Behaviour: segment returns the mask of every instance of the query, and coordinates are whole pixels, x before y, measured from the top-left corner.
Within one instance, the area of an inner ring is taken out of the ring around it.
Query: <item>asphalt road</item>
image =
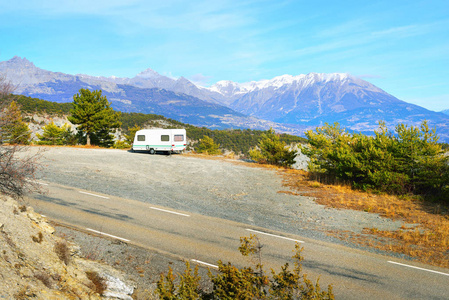
[[[86,230],[108,235],[121,240],[162,252],[173,254],[213,269],[218,260],[230,261],[240,266],[247,265],[248,261],[237,251],[240,236],[248,236],[252,233],[257,235],[263,245],[263,263],[268,268],[272,267],[276,269],[286,262],[292,263],[291,257],[295,242],[300,242],[304,249],[304,271],[314,281],[319,275],[322,288],[332,283],[337,299],[449,299],[449,270],[365,252],[340,245],[265,228],[166,207],[151,203],[121,198],[116,196],[59,184],[49,181],[40,181],[47,191],[46,195],[35,195],[28,200],[35,210],[52,219],[77,226]]]

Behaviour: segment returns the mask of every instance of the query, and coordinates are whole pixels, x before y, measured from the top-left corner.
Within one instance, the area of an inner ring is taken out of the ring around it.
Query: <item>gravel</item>
[[[171,208],[235,221],[310,238],[338,243],[379,253],[379,250],[366,248],[328,235],[330,230],[334,231],[360,233],[364,227],[392,230],[399,228],[402,224],[371,213],[340,209],[327,208],[314,202],[313,198],[277,192],[289,190],[282,185],[282,178],[272,169],[252,167],[231,160],[209,159],[187,155],[152,155],[119,150],[58,147],[44,147],[45,151],[41,160],[43,168],[39,172],[37,179],[101,193],[113,195]],[[184,272],[185,264],[179,257],[163,254],[133,245],[54,224],[57,234],[80,245],[81,255],[87,258],[102,261],[128,274],[129,280],[135,282],[135,290],[134,299],[155,299],[153,292],[161,273],[166,273],[171,266],[175,274]],[[200,268],[203,287],[210,288],[206,268]],[[41,147],[31,147],[29,151],[40,151]],[[302,157],[299,164],[306,165],[306,160]],[[389,253],[388,255],[403,256]]]
[[[349,231],[359,233],[365,228],[376,228],[380,230],[394,230],[402,226],[401,222],[379,217],[377,214],[350,210],[326,208],[315,203],[313,198],[277,192],[289,190],[282,186],[282,178],[274,170],[262,168],[253,168],[227,160],[213,160],[187,155],[152,155],[121,150],[72,148],[64,147],[47,147],[42,160],[44,167],[38,174],[39,179],[92,191],[136,200],[179,210],[197,213],[209,216],[227,219],[247,224],[321,240],[331,241],[354,246],[327,235],[328,230]],[[30,151],[37,151],[37,147],[32,147]]]

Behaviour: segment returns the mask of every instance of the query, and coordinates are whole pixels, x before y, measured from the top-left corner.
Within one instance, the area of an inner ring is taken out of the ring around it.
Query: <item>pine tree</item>
[[[112,144],[113,137],[111,133],[121,125],[120,118],[120,112],[114,112],[105,96],[102,96],[101,90],[96,90],[92,92],[86,89],[80,89],[79,93],[73,96],[73,106],[74,106],[68,119],[71,122],[78,125],[77,129],[86,139],[86,144],[91,145],[91,140],[95,140],[95,144],[108,146],[108,145]]]
[[[17,105],[15,101],[12,101],[10,105],[3,111],[0,117],[0,135],[1,143],[17,144],[21,144],[26,145],[30,143],[31,137],[31,132],[28,126],[22,119],[21,112]]]
[[[296,152],[288,149],[285,142],[281,142],[279,136],[275,134],[275,130],[271,129],[266,132],[267,133],[262,134],[261,139],[258,145],[258,149],[252,149],[249,153],[251,158],[259,163],[264,163],[286,167],[291,167],[295,162]]]
[[[125,140],[128,145],[131,145],[134,141],[135,135],[137,131],[141,130],[141,127],[136,124],[132,128],[128,127],[128,131],[129,133],[125,135]]]
[[[201,139],[196,151],[199,153],[204,153],[210,155],[217,155],[222,153],[220,149],[219,150],[220,145],[215,143],[213,139],[212,138],[208,136],[205,136]]]
[[[62,137],[63,129],[54,124],[53,120],[52,122],[43,127],[43,134],[36,134],[36,135],[40,140],[39,144],[57,145],[61,145],[63,143],[62,141]]]

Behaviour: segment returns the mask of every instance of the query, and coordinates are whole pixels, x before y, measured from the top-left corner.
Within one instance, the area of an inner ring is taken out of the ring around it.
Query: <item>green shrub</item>
[[[141,127],[136,124],[132,128],[128,127],[128,132],[129,133],[125,134],[125,140],[128,145],[131,145],[134,141],[135,135],[137,131],[141,130]]]
[[[130,145],[126,142],[128,141],[123,141],[119,140],[121,141],[115,141],[114,146],[113,144],[113,148],[118,149],[125,149],[130,148]]]
[[[445,156],[434,129],[430,130],[426,122],[422,123],[420,127],[410,126],[400,124],[396,126],[394,133],[388,130],[384,122],[380,122],[379,128],[372,137],[357,133],[350,133],[341,128],[338,123],[331,125],[327,124],[306,133],[309,145],[300,150],[310,158],[309,169],[312,173],[325,175],[324,177],[351,183],[353,187],[365,190],[367,189],[401,195],[411,193],[419,194],[448,201],[449,185],[449,157]]]
[[[215,143],[213,139],[207,136],[204,136],[200,141],[195,151],[199,153],[203,153],[209,155],[217,155],[222,154],[221,150],[219,149],[220,145]]]
[[[268,299],[334,299],[331,284],[326,291],[322,291],[319,282],[314,283],[307,278],[307,274],[302,274],[302,264],[303,258],[301,254],[302,249],[297,243],[295,246],[295,253],[293,257],[295,261],[293,270],[290,270],[288,263],[281,267],[281,271],[276,274],[273,270],[271,279],[265,273],[261,261],[261,251],[262,247],[254,234],[249,237],[245,237],[241,238],[241,245],[239,249],[242,255],[246,256],[253,255],[257,256],[258,262],[254,269],[250,267],[238,268],[229,263],[225,264],[220,261],[218,263],[218,274],[214,275],[209,271],[209,278],[212,284],[212,291],[205,291],[200,285],[201,278],[198,274],[198,267],[192,272],[189,263],[186,263],[185,273],[180,275],[179,283],[175,284],[176,277],[170,267],[167,275],[162,274],[157,284],[156,292],[160,299],[174,300],[199,299],[259,299],[263,300]]]
[[[43,127],[43,135],[36,134],[40,141],[35,142],[40,145],[75,145],[77,141],[76,135],[72,132],[71,126],[67,123],[60,127],[59,127],[52,122]]]
[[[286,167],[291,167],[295,162],[296,152],[288,149],[285,142],[281,142],[279,136],[275,134],[274,130],[270,128],[270,130],[263,134],[257,148],[250,150],[249,154],[250,158],[261,164],[269,164],[281,166]]]

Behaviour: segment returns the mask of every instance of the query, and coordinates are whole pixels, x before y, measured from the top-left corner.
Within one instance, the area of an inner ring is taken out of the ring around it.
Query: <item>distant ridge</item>
[[[212,128],[238,128],[267,129],[271,127],[278,131],[301,135],[305,130],[328,123],[338,122],[349,129],[369,133],[378,128],[378,120],[384,120],[390,129],[399,123],[416,126],[426,119],[430,126],[436,128],[441,140],[449,141],[449,117],[447,113],[435,112],[400,100],[368,82],[346,73],[313,73],[298,75],[282,75],[271,79],[241,83],[229,81],[220,81],[208,88],[199,86],[183,77],[176,79],[164,76],[149,68],[131,78],[101,77],[80,74],[72,75],[40,69],[27,59],[16,56],[7,61],[0,62],[0,72],[6,75],[13,83],[18,85],[16,93],[57,102],[70,102],[80,88],[101,89],[111,102],[114,108],[128,112],[156,113],[184,122]]]

